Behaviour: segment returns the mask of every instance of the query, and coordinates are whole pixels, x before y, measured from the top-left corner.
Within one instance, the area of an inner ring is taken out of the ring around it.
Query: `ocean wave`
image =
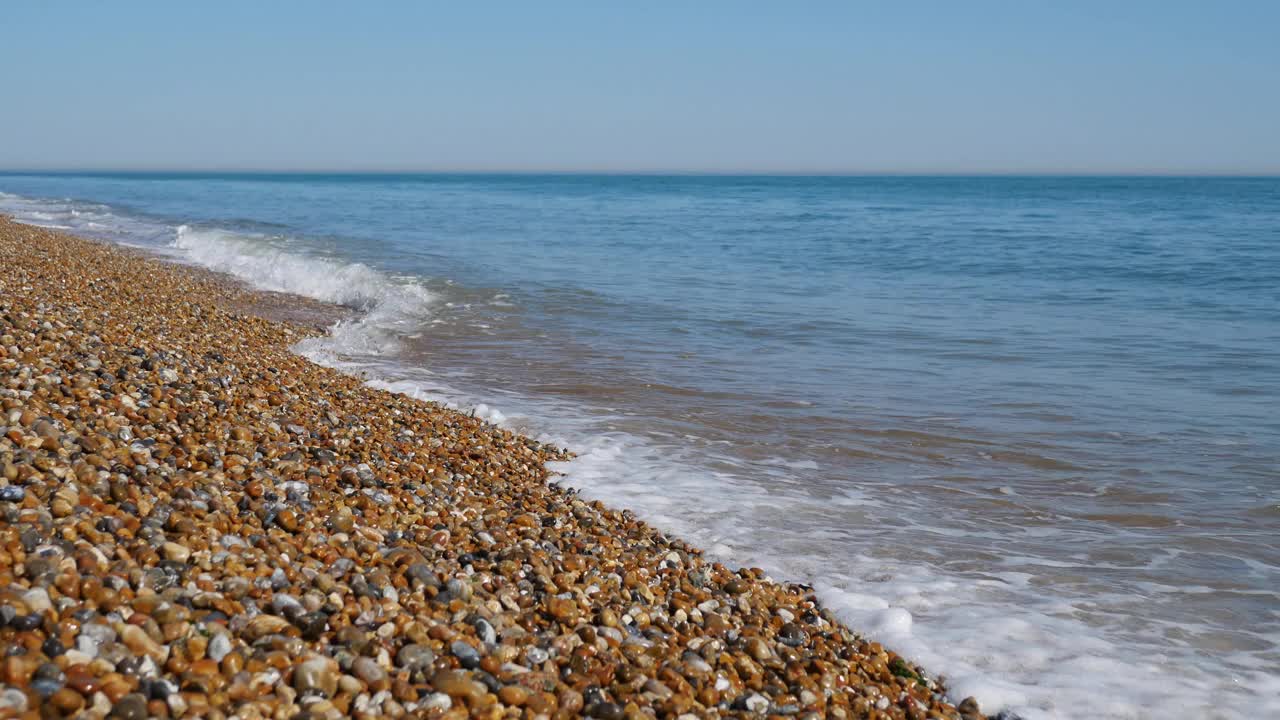
[[[355,318],[338,323],[327,337],[305,341],[298,349],[313,360],[335,359],[350,355],[382,355],[394,352],[400,345],[400,338],[427,322],[435,296],[414,279],[393,277],[359,262],[348,262],[290,251],[279,246],[284,240],[278,237],[249,235],[216,228],[198,229],[183,225],[178,227],[172,246],[182,260],[235,277],[258,289],[298,295],[359,310]]]
[[[360,310],[372,309],[387,297],[390,284],[383,275],[360,263],[343,263],[331,260],[290,253],[273,247],[264,239],[217,229],[196,229],[183,225],[178,227],[172,246],[181,251],[184,257],[204,267],[236,277],[259,289],[295,294]]]

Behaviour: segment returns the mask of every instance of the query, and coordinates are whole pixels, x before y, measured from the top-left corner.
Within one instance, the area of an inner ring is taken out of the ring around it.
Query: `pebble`
[[[386,679],[386,674],[371,657],[360,657],[353,662],[352,669],[356,677],[365,682],[371,685],[381,682]]]
[[[27,711],[29,704],[27,696],[21,691],[15,688],[7,688],[0,692],[0,709],[6,709],[16,714],[20,714]]]
[[[615,703],[607,702],[597,702],[588,707],[585,712],[586,716],[603,720],[625,720],[626,714],[623,707]]]
[[[127,624],[120,630],[120,640],[129,650],[137,656],[145,656],[149,658],[162,661],[167,659],[168,648],[152,639],[143,628],[137,625]]]
[[[149,713],[145,697],[137,693],[132,693],[124,696],[115,702],[108,717],[118,720],[143,720],[148,717]]]
[[[293,687],[301,695],[315,694],[327,698],[333,696],[337,689],[338,681],[336,665],[330,659],[317,657],[305,661],[296,666],[293,673]]]
[[[485,695],[486,689],[482,684],[472,679],[469,672],[456,670],[441,670],[432,677],[431,684],[437,690],[455,698],[477,699]]]
[[[397,652],[396,659],[398,666],[411,672],[426,670],[434,662],[435,656],[432,650],[427,646],[414,643],[405,645]]]
[[[428,696],[421,704],[421,709],[428,711],[435,711],[444,712],[450,710],[452,706],[452,700],[450,696],[443,692],[435,692]]]
[[[451,654],[457,658],[459,662],[464,668],[471,669],[479,667],[481,660],[479,652],[469,644],[463,641],[459,640],[453,642],[450,647]]]
[[[486,620],[479,618],[472,623],[478,637],[486,644],[491,645],[497,643],[497,634],[495,628]]]
[[[527,703],[531,694],[529,690],[519,685],[507,685],[500,689],[498,693],[499,699],[504,703],[511,706],[518,707],[522,706]]]
[[[0,717],[40,714],[91,717],[496,717],[699,718],[775,712],[803,717],[983,720],[975,703],[947,704],[941,687],[904,659],[829,619],[807,587],[774,583],[757,569],[727,567],[627,514],[557,486],[545,463],[569,459],[566,452],[445,408],[365,386],[360,379],[312,364],[289,349],[351,311],[292,296],[256,294],[224,277],[0,219],[0,429],[0,644],[23,651],[0,658]]]
[[[206,653],[208,657],[216,662],[221,662],[232,649],[232,644],[228,635],[221,633],[216,633],[208,642]]]
[[[743,702],[743,707],[749,712],[762,715],[766,713],[770,704],[768,699],[758,693],[754,693],[747,696]]]
[[[190,549],[182,545],[172,542],[166,542],[162,547],[163,552],[167,560],[183,563],[187,562],[191,555]]]
[[[48,591],[42,588],[34,588],[25,592],[21,596],[21,600],[26,606],[29,613],[38,614],[42,614],[52,610],[52,605]]]
[[[549,653],[541,648],[531,646],[525,649],[525,662],[531,666],[539,666],[546,662],[549,658]]]
[[[50,705],[63,715],[70,715],[79,711],[84,705],[84,697],[78,692],[69,688],[62,688],[52,694],[49,698]]]
[[[30,681],[30,687],[42,698],[48,698],[64,687],[66,678],[58,666],[52,663],[44,663],[37,668]]]

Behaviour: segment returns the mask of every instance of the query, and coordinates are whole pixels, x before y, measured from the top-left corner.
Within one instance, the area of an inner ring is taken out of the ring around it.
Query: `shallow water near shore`
[[[580,458],[557,469],[586,494],[626,508],[726,559],[813,584],[848,623],[948,677],[955,699],[974,693],[989,712],[1005,706],[1026,717],[1270,716],[1280,714],[1280,265],[1280,179],[814,178],[507,176],[0,175],[0,210],[22,220],[143,248],[238,277],[255,286],[349,306],[360,312],[298,351],[409,394],[450,403],[576,450]]]

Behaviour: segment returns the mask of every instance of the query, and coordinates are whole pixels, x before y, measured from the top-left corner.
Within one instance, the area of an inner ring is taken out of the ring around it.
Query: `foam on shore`
[[[333,358],[352,355],[381,356],[394,352],[399,346],[399,338],[416,331],[427,319],[435,297],[413,278],[395,278],[360,264],[289,251],[283,239],[237,233],[214,228],[199,230],[183,225],[177,228],[172,246],[181,260],[233,276],[258,289],[289,293],[344,306],[359,311],[359,315],[334,326],[324,343],[312,343],[309,357],[319,359],[326,354]]]

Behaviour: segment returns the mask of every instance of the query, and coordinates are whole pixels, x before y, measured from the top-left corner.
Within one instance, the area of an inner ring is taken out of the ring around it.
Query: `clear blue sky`
[[[1165,2],[1126,0],[875,2],[449,2],[262,2],[8,2],[0,8],[0,168],[623,170],[891,172],[1280,172],[1280,0]]]

